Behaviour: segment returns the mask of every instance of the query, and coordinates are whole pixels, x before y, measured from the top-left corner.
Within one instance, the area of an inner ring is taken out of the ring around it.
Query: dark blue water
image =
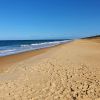
[[[37,49],[49,47],[64,43],[69,41],[71,40],[1,40],[0,43],[0,56],[5,56],[18,53],[27,51],[36,50]]]

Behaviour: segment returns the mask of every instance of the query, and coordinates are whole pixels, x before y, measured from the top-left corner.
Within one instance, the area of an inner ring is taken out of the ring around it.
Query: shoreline
[[[26,60],[32,57],[34,57],[38,55],[42,54],[53,48],[66,44],[70,42],[71,42],[73,41],[69,41],[69,42],[57,45],[49,47],[37,49],[35,50],[27,51],[15,54],[13,54],[5,56],[1,56],[0,59],[0,73],[4,72],[10,68],[11,66],[24,60]]]
[[[30,58],[41,54],[44,53],[49,49],[50,49],[50,47],[48,48],[44,48],[36,50],[28,51],[15,54],[4,56],[0,57],[0,73],[4,72],[5,71],[14,64],[15,64],[22,61]]]
[[[10,41],[9,39],[9,42],[8,40],[6,41],[7,40],[4,41],[0,41],[1,45],[0,43],[1,47],[0,48],[0,57],[9,56],[10,55],[19,54],[25,52],[36,50],[42,49],[45,48],[51,47],[65,43],[70,42],[68,41],[72,41],[68,39],[66,40],[58,40],[60,41],[56,40],[32,40],[34,41],[30,40],[32,41],[28,40],[18,40],[20,41],[16,40],[15,39],[16,42],[13,41],[15,40]],[[7,46],[6,47],[6,43],[8,41],[8,43],[9,45]],[[28,42],[34,42],[29,44],[28,43]],[[11,44],[9,43],[13,44],[14,45],[10,45]],[[12,46],[15,45],[14,47]]]

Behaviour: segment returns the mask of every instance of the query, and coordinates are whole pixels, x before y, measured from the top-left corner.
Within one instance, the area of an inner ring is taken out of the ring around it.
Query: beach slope
[[[78,40],[68,43],[58,46],[56,46],[51,49],[49,49],[45,52],[33,57],[31,56],[30,58],[22,60],[21,61],[14,64],[10,67],[4,72],[0,74],[0,100],[100,100],[100,50],[100,39],[94,39],[96,38],[92,39],[82,39]]]

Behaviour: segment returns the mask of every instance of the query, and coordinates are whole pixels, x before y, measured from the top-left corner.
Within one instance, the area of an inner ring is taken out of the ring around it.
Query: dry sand
[[[0,74],[0,100],[100,100],[100,41],[95,39],[93,40],[88,39],[84,39],[82,40],[78,40],[52,48],[52,49],[47,50],[47,52],[41,54],[34,57],[28,57],[28,59],[24,59],[15,63],[14,63],[4,72]]]

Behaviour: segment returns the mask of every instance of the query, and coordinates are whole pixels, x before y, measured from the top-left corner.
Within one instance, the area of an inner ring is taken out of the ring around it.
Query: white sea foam
[[[16,50],[17,49],[14,49],[10,50],[0,50],[1,55],[3,53],[12,52]]]

